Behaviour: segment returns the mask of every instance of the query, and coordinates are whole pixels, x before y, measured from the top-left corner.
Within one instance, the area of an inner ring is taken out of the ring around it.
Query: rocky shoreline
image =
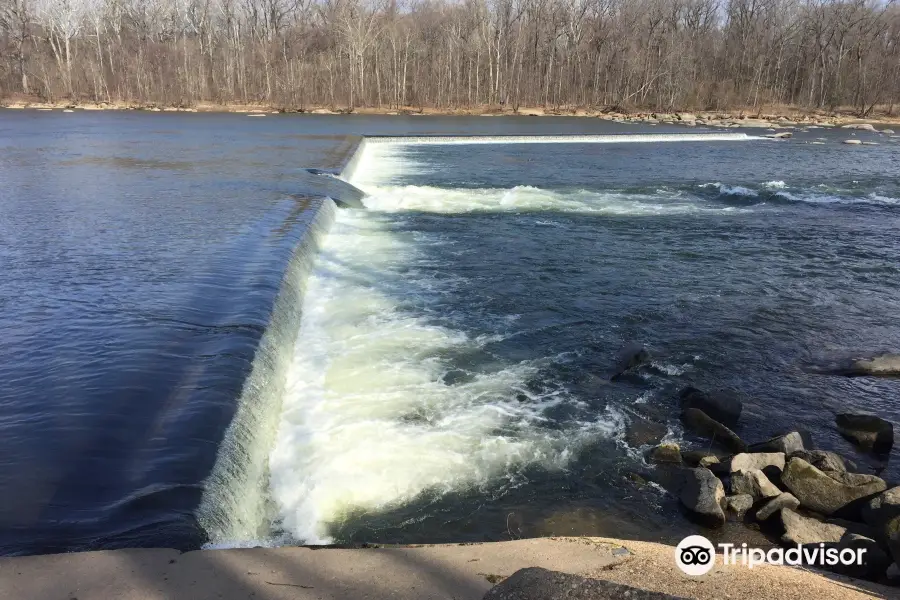
[[[560,116],[597,118],[614,122],[653,125],[677,125],[690,127],[747,128],[782,130],[822,128],[849,126],[853,128],[893,133],[892,126],[900,127],[900,116],[881,115],[861,118],[851,114],[820,111],[809,112],[789,108],[778,112],[730,111],[670,112],[573,109],[550,109],[534,107],[521,107],[517,110],[493,107],[477,107],[460,109],[359,107],[355,108],[331,108],[323,106],[300,108],[288,108],[263,105],[238,105],[200,104],[193,106],[169,106],[153,104],[118,102],[53,102],[10,100],[0,101],[0,107],[8,109],[52,111],[94,111],[117,110],[150,112],[229,113],[244,114],[248,116],[275,114],[352,114],[375,115],[434,116]]]
[[[665,428],[651,420],[635,419],[628,433],[629,442],[649,446],[647,461],[655,465],[655,478],[678,500],[688,518],[706,528],[717,529],[734,520],[787,547],[810,544],[839,549],[865,550],[863,565],[833,568],[838,573],[891,585],[900,585],[900,483],[857,472],[856,464],[834,451],[816,448],[809,432],[797,430],[749,445],[734,432],[740,422],[743,405],[740,393],[732,390],[704,391],[686,386],[678,395],[679,418],[686,431],[706,441],[707,450],[683,450],[678,444],[663,441]],[[835,416],[835,429],[861,451],[884,463],[890,456],[894,443],[893,424],[873,414],[842,413]],[[900,373],[900,356],[879,355],[852,359],[820,373],[841,376],[897,377]],[[622,350],[613,380],[626,376],[649,361],[649,352],[631,344]]]

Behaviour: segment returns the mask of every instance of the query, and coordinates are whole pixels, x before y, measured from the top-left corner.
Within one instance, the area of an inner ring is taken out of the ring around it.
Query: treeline
[[[262,104],[279,107],[427,107],[450,109],[476,106],[683,109],[726,109],[782,104],[825,109],[850,106],[863,115],[879,104],[892,111],[900,96],[900,8],[891,0],[446,0],[179,0],[0,0],[0,95],[26,94],[52,101],[122,102],[184,106],[206,103]]]

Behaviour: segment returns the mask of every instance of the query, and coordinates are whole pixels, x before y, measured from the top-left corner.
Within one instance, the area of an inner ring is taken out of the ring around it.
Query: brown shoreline
[[[794,127],[815,126],[824,127],[866,123],[884,126],[900,126],[900,115],[881,114],[863,118],[844,112],[809,111],[793,107],[772,107],[764,111],[741,109],[718,111],[681,111],[667,112],[644,110],[624,112],[583,109],[549,109],[538,107],[521,107],[517,110],[484,106],[458,109],[361,107],[350,109],[334,109],[322,106],[307,107],[302,109],[259,105],[229,105],[206,103],[188,107],[167,106],[135,103],[74,103],[69,101],[45,102],[8,99],[0,102],[0,107],[8,109],[54,111],[105,111],[109,110],[178,113],[226,113],[262,116],[270,114],[302,114],[335,115],[346,114],[402,116],[557,116],[595,118],[616,122],[652,124],[699,125],[785,129]]]

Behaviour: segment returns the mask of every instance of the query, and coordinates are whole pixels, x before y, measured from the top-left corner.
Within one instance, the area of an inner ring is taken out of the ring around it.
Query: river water
[[[803,366],[830,352],[897,349],[898,234],[900,139],[858,132],[875,146],[843,146],[848,131],[810,130],[788,141],[765,140],[547,144],[515,143],[429,145],[368,143],[351,181],[367,193],[366,210],[334,209],[304,168],[334,169],[354,143],[346,135],[471,134],[703,133],[578,119],[183,115],[21,113],[0,112],[0,334],[0,551],[9,554],[133,546],[472,541],[573,532],[663,539],[687,527],[670,495],[632,475],[654,476],[623,434],[639,417],[657,420],[685,445],[704,446],[679,428],[674,392],[683,385],[737,388],[748,397],[739,433],[750,442],[795,426],[809,430],[818,446],[854,456],[864,469],[877,469],[834,432],[833,413],[852,408],[900,418],[896,382],[813,375]],[[627,341],[641,341],[653,354],[652,364],[626,381],[608,382],[616,351]]]

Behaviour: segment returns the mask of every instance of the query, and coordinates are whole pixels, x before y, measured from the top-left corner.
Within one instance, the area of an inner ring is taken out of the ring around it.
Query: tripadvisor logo
[[[751,569],[758,565],[769,564],[797,566],[802,565],[829,567],[838,565],[851,566],[864,564],[865,548],[848,548],[840,549],[823,543],[803,545],[787,548],[772,548],[767,551],[760,548],[749,548],[746,543],[739,546],[729,543],[719,543],[718,547],[722,554],[722,562],[726,565],[742,565]],[[676,565],[687,575],[698,576],[708,573],[715,564],[716,548],[707,538],[697,535],[685,537],[676,547],[675,554]]]
[[[676,564],[686,575],[697,576],[703,575],[711,570],[715,562],[715,547],[707,538],[694,534],[683,539],[676,548],[675,555]]]

